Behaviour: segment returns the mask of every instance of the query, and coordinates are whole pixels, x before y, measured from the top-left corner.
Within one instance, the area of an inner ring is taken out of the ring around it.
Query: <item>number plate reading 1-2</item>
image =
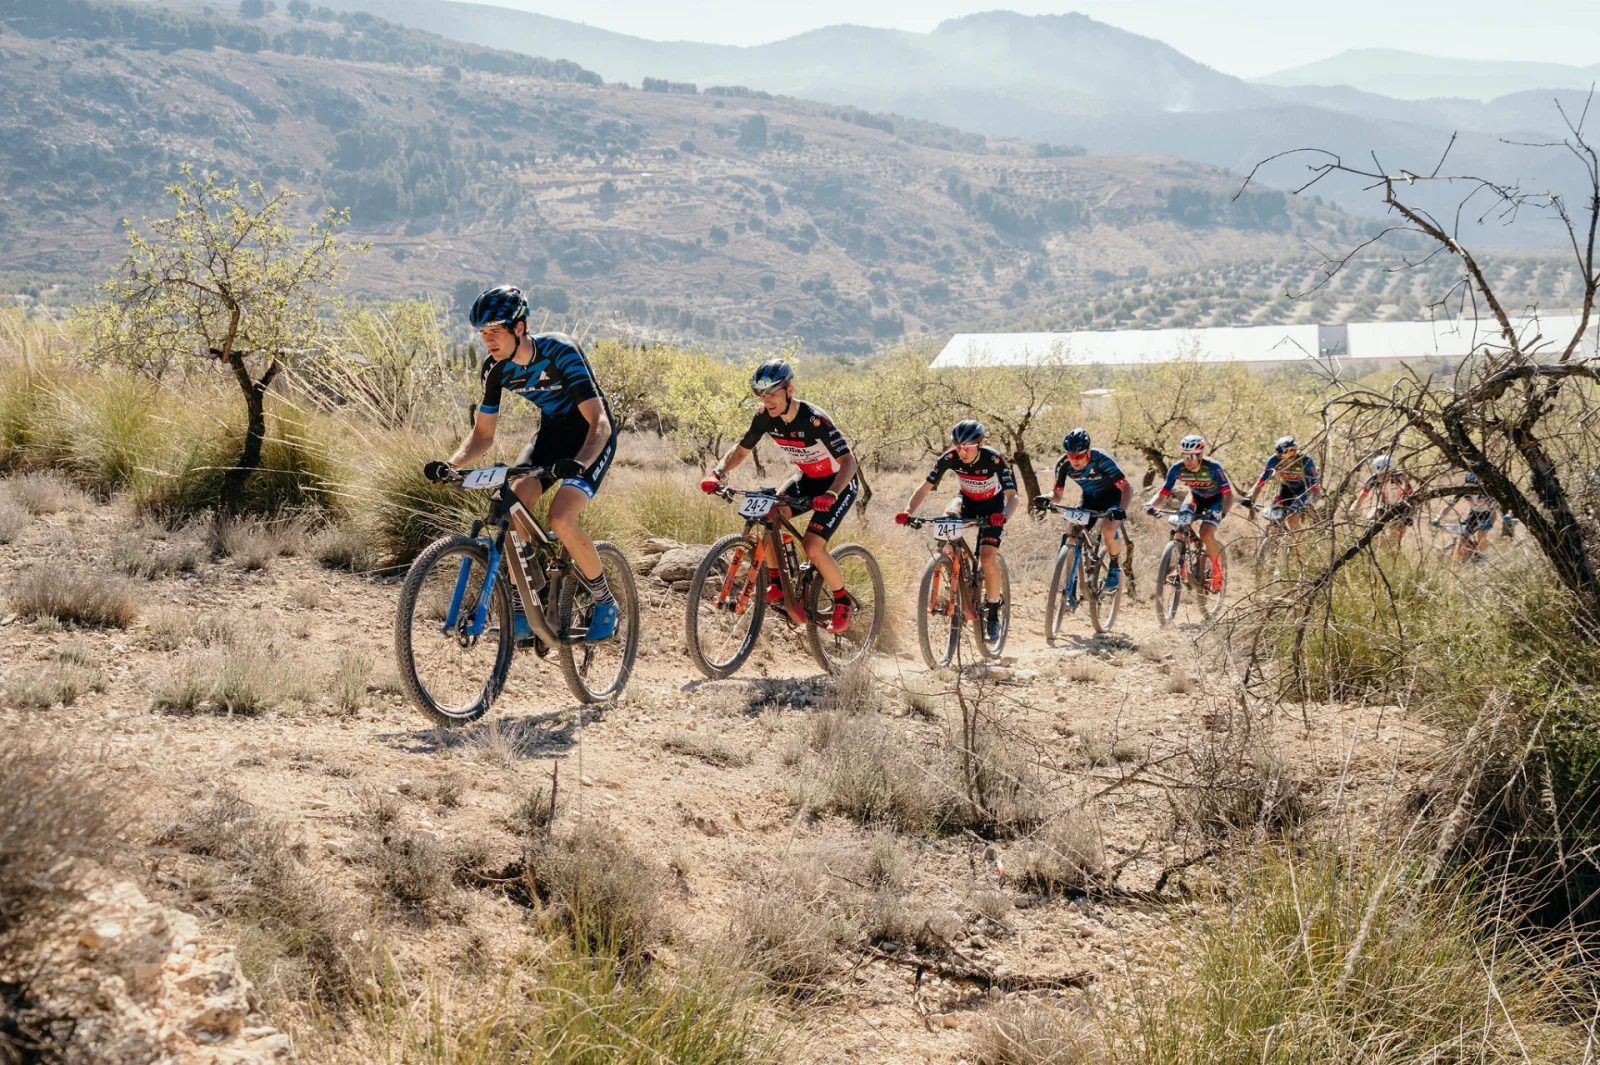
[[[750,495],[745,498],[741,504],[738,511],[741,516],[748,519],[760,519],[766,517],[776,504],[776,499],[770,496],[760,495]]]
[[[463,488],[468,489],[480,490],[493,489],[504,483],[507,473],[507,467],[501,466],[474,470],[467,473],[461,483]]]
[[[1168,520],[1170,525],[1176,527],[1181,527],[1187,525],[1192,519],[1192,515],[1180,512],[1169,516]]]
[[[1282,508],[1271,508],[1266,511],[1267,518],[1272,521],[1278,521],[1284,518],[1286,511]]]
[[[1066,522],[1081,526],[1087,525],[1091,519],[1090,512],[1086,510],[1077,508],[1070,508],[1062,511],[1062,517]]]
[[[962,518],[941,518],[934,521],[934,532],[936,540],[950,541],[960,538],[963,526]]]

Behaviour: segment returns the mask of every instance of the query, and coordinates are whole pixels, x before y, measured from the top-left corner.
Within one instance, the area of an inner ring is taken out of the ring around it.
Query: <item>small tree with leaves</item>
[[[946,411],[965,411],[985,422],[989,445],[1007,454],[1029,499],[1041,493],[1032,457],[1042,449],[1049,455],[1054,455],[1053,439],[1080,415],[1080,382],[1069,362],[1069,353],[1058,343],[1016,365],[1006,365],[980,357],[961,368],[942,371],[935,380],[937,392],[942,394]]]
[[[308,348],[319,330],[319,317],[341,272],[340,251],[335,235],[349,215],[329,209],[317,221],[295,228],[289,210],[297,195],[285,188],[269,193],[257,182],[246,189],[185,165],[180,180],[166,188],[176,210],[172,217],[145,223],[145,233],[125,221],[130,248],[117,277],[106,285],[107,303],[98,318],[100,351],[157,379],[191,358],[216,360],[237,383],[245,406],[245,431],[240,456],[225,477],[219,504],[224,513],[239,509],[249,477],[260,465],[266,432],[265,395],[287,364]]]

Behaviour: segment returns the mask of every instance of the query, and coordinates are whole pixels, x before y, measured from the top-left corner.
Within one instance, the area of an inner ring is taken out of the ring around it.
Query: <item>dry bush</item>
[[[1170,674],[1163,687],[1164,691],[1169,694],[1187,694],[1195,692],[1199,687],[1198,683],[1193,679],[1185,669],[1177,668]]]
[[[1070,811],[1049,822],[1023,845],[1018,872],[1018,881],[1033,892],[1046,896],[1076,896],[1089,893],[1104,880],[1105,868],[1102,847],[1095,831],[1081,811]]]
[[[1159,664],[1171,657],[1172,653],[1170,648],[1164,641],[1150,640],[1138,644],[1137,651],[1140,657],[1150,662]]]
[[[882,708],[882,695],[879,683],[869,668],[859,663],[826,683],[821,702],[821,709],[826,712],[845,717],[875,712]]]
[[[1039,1002],[1014,1001],[1005,1003],[993,1010],[976,1034],[973,1052],[978,1065],[1088,1065],[1105,1060],[1100,1046],[1089,1033],[1091,1026],[1087,1019]]]
[[[214,529],[215,548],[218,553],[239,563],[245,570],[254,571],[266,569],[281,553],[282,540],[277,525],[268,523],[219,519]]]
[[[137,617],[138,609],[129,587],[124,581],[91,571],[40,566],[27,571],[10,590],[7,597],[12,609],[20,616],[39,619],[53,618],[61,623],[93,627],[125,628]]]
[[[815,716],[812,745],[819,755],[802,765],[802,773],[809,773],[818,787],[819,802],[829,811],[869,824],[881,824],[909,831],[929,831],[946,822],[954,807],[954,796],[945,788],[923,754],[912,749],[898,732],[876,715],[841,716],[834,712],[823,712]]]
[[[187,714],[207,712],[220,714],[254,716],[277,706],[283,697],[283,679],[281,664],[260,649],[228,647],[190,659],[159,683],[152,696],[152,709],[161,712]]]
[[[72,665],[64,665],[41,671],[31,676],[14,678],[5,682],[2,693],[5,705],[20,709],[47,709],[57,705],[68,706],[74,705],[80,696],[88,692],[105,692],[109,682],[105,672],[98,670],[88,670]]]
[[[335,706],[343,712],[353,713],[365,705],[373,664],[371,658],[359,651],[346,650],[341,652],[328,682]]]
[[[1110,676],[1106,667],[1095,659],[1080,656],[1071,660],[1067,665],[1064,671],[1067,678],[1076,683],[1095,684],[1099,685],[1109,683]]]
[[[459,807],[468,785],[460,775],[450,772],[435,780],[433,801],[440,807],[451,809]]]
[[[389,795],[368,792],[356,819],[362,834],[345,854],[350,861],[367,867],[372,873],[374,885],[387,899],[402,906],[437,911],[448,908],[454,869],[453,861],[433,837],[401,826],[399,805]]]
[[[215,908],[236,921],[241,963],[255,984],[274,997],[291,1001],[315,1000],[337,1007],[356,1000],[361,987],[359,974],[364,967],[344,903],[328,890],[325,880],[299,864],[285,826],[263,815],[235,791],[225,788],[164,828],[154,841],[202,859],[183,886],[194,902]]]
[[[1015,907],[1011,896],[1000,890],[985,889],[973,893],[967,901],[973,912],[999,925],[1005,925],[1012,915]]]
[[[152,612],[143,642],[153,650],[169,651],[177,649],[190,639],[205,647],[238,645],[242,636],[231,619],[219,614],[196,613],[191,610],[175,608],[163,608]]]
[[[708,730],[696,730],[678,729],[662,741],[663,749],[696,758],[711,765],[723,767],[741,767],[749,764],[752,757],[749,749]]]
[[[736,907],[732,921],[733,934],[748,967],[762,976],[773,989],[789,995],[806,996],[822,992],[839,968],[838,953],[847,938],[847,930],[837,920],[814,911],[796,892],[781,889],[753,891],[744,896]]]
[[[87,509],[88,500],[84,493],[60,474],[52,472],[33,472],[4,481],[5,495],[32,515],[43,515]]]
[[[628,963],[643,956],[660,931],[662,919],[660,911],[661,872],[632,850],[612,828],[586,820],[570,835],[548,838],[533,835],[525,841],[523,876],[524,887],[547,908],[547,916],[570,936],[575,946],[585,953],[614,956]]]
[[[10,544],[33,521],[33,516],[28,510],[12,500],[0,497],[0,544]]]
[[[1101,768],[1113,765],[1116,761],[1114,754],[1115,745],[1111,737],[1099,729],[1085,728],[1077,733],[1080,744],[1080,750],[1085,764],[1093,768]]]
[[[103,768],[53,744],[10,729],[0,741],[0,936],[15,929],[55,895],[69,888],[78,875],[78,862],[97,860],[112,846],[127,812]]]
[[[326,593],[320,585],[314,584],[303,584],[295,587],[291,592],[289,598],[292,605],[303,610],[314,610],[320,608],[326,602]]]
[[[508,819],[507,828],[515,834],[529,840],[542,839],[549,834],[557,812],[553,804],[554,798],[552,791],[536,784],[517,806]]]
[[[1260,750],[1244,750],[1222,745],[1208,745],[1189,754],[1191,774],[1188,786],[1172,793],[1176,825],[1216,837],[1285,838],[1296,834],[1309,812],[1305,796],[1305,785],[1294,772],[1271,754]]]
[[[362,574],[375,571],[381,567],[381,551],[368,534],[354,525],[341,523],[325,526],[310,539],[309,554],[327,568]]]

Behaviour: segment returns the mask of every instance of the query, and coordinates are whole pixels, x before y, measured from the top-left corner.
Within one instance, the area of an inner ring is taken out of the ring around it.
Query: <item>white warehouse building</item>
[[[1070,365],[1128,368],[1189,358],[1205,363],[1243,363],[1264,369],[1301,365],[1335,373],[1359,375],[1395,363],[1452,365],[1474,352],[1504,346],[1497,322],[1491,319],[1461,319],[1457,321],[1356,323],[1345,325],[1274,325],[1207,328],[1030,333],[956,334],[931,362],[933,368],[993,365],[1021,365],[1057,358]],[[1578,315],[1549,315],[1513,319],[1523,343],[1548,357],[1560,353],[1578,328]],[[1593,315],[1578,354],[1594,358],[1600,351],[1600,315]]]

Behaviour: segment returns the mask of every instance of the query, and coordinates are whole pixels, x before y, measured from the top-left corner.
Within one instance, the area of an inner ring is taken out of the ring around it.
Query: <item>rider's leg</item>
[[[816,533],[808,531],[802,538],[802,545],[806,554],[831,591],[838,593],[843,591],[845,584],[842,571],[829,553],[826,538]]]
[[[1209,558],[1215,563],[1221,560],[1221,545],[1216,535],[1217,527],[1209,522],[1200,522],[1199,535]]]
[[[1112,565],[1120,565],[1122,549],[1122,522],[1107,520],[1102,524],[1102,540]]]
[[[522,477],[513,481],[510,486],[518,499],[530,514],[534,512],[543,494],[543,486],[536,477]],[[518,533],[525,541],[532,542],[537,539],[533,531],[517,516],[513,514],[513,521]]]
[[[989,602],[998,602],[1001,598],[1002,588],[1001,573],[998,558],[998,546],[985,544],[980,547],[980,563],[984,576],[985,595]]]
[[[563,484],[557,489],[549,511],[549,523],[551,530],[568,550],[578,571],[587,581],[594,582],[603,579],[603,568],[592,540],[578,522],[579,515],[589,502],[589,497],[584,491],[570,484]]]

